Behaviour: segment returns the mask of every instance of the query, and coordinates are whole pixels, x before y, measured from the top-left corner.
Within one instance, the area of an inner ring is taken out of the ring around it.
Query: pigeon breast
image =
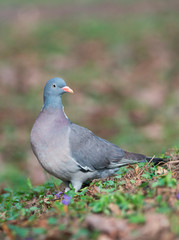
[[[69,144],[69,134],[70,130],[69,125],[69,121],[59,109],[54,111],[46,110],[41,111],[32,129],[31,134],[31,143],[33,151],[37,158],[40,163],[45,170],[51,174],[63,180],[70,180],[74,172],[76,172],[78,168],[76,164],[72,160],[70,153]],[[71,166],[68,168],[69,164]]]

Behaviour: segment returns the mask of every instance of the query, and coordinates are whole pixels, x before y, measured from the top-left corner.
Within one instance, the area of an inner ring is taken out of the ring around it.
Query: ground
[[[24,183],[27,177],[31,178],[32,184],[42,184],[46,179],[40,166],[31,152],[29,141],[30,130],[43,105],[43,87],[48,80],[53,77],[62,77],[74,91],[74,95],[67,95],[63,97],[63,102],[67,116],[73,122],[88,128],[97,135],[111,141],[127,151],[136,152],[148,155],[158,155],[179,144],[178,134],[179,130],[179,115],[178,106],[179,100],[178,41],[179,37],[178,26],[179,21],[178,12],[178,1],[173,0],[166,2],[162,0],[148,2],[143,0],[135,1],[94,1],[60,1],[53,0],[49,2],[40,0],[36,1],[10,0],[5,2],[0,0],[0,25],[1,37],[0,48],[1,52],[0,67],[0,157],[0,186],[5,181],[7,185],[15,187]]]
[[[2,189],[0,199],[1,204],[0,209],[0,239],[16,239],[95,239],[102,240],[123,239],[127,240],[148,239],[162,239],[171,240],[178,239],[179,235],[179,231],[178,227],[179,221],[179,186],[178,182],[179,176],[179,151],[176,148],[165,155],[167,162],[159,166],[154,165],[150,163],[145,163],[121,168],[116,176],[101,180],[95,180],[89,185],[84,187],[76,194],[73,189],[66,193],[63,192],[64,188],[63,184],[57,186],[50,181],[40,186],[33,186],[28,178],[26,190],[13,191],[7,188]]]

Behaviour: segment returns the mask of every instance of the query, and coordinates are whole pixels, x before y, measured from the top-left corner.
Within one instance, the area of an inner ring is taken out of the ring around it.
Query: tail
[[[162,164],[166,162],[167,162],[167,160],[162,158],[152,157],[146,157],[146,161],[149,162],[151,162],[155,164]]]
[[[134,161],[134,164],[138,162],[151,162],[155,164],[162,164],[166,162],[166,160],[162,158],[148,157],[144,155],[135,153],[131,153],[126,151],[124,151],[125,155],[125,159],[132,160]],[[132,164],[132,163],[133,162],[129,163]]]

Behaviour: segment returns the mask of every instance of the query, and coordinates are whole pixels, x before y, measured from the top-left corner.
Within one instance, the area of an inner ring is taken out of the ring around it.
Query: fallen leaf
[[[8,227],[6,223],[2,223],[2,227],[3,231],[8,237],[10,240],[14,240],[15,239],[11,231]]]
[[[161,175],[162,174],[167,174],[168,172],[165,168],[158,166],[158,168],[155,172],[155,174]]]
[[[110,203],[108,206],[108,207],[113,214],[117,215],[121,215],[121,211],[117,205],[113,203]]]
[[[141,229],[140,239],[146,239],[144,240],[153,239],[163,239],[161,236],[161,235],[164,236],[165,232],[169,230],[170,225],[168,220],[166,216],[162,214],[156,213],[149,213],[147,214],[146,215],[146,223]]]
[[[87,217],[85,221],[88,227],[99,231],[103,233],[107,234],[114,239],[119,239],[125,236],[128,236],[129,232],[129,228],[127,224],[126,220],[119,220],[112,217],[108,217],[100,215],[94,214],[92,214]]]
[[[135,172],[137,176],[139,172],[139,166],[137,165],[135,169]]]
[[[112,240],[114,239],[105,234],[101,234],[98,238],[98,240]]]

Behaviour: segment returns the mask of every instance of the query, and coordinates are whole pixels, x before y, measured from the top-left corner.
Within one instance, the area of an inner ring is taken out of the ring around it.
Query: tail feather
[[[155,164],[165,163],[166,161],[166,160],[162,158],[148,157],[142,154],[132,153],[125,151],[124,152],[125,154],[124,158],[126,159],[133,160],[135,165],[136,162],[153,162]]]
[[[150,157],[146,157],[146,161],[149,162],[153,162],[155,164],[161,164],[166,162],[166,160],[162,158]]]
[[[133,160],[135,163],[137,161],[138,162],[142,161],[146,159],[146,156],[141,154],[128,152],[126,151],[124,151],[124,155],[125,153],[124,158],[126,159]]]

